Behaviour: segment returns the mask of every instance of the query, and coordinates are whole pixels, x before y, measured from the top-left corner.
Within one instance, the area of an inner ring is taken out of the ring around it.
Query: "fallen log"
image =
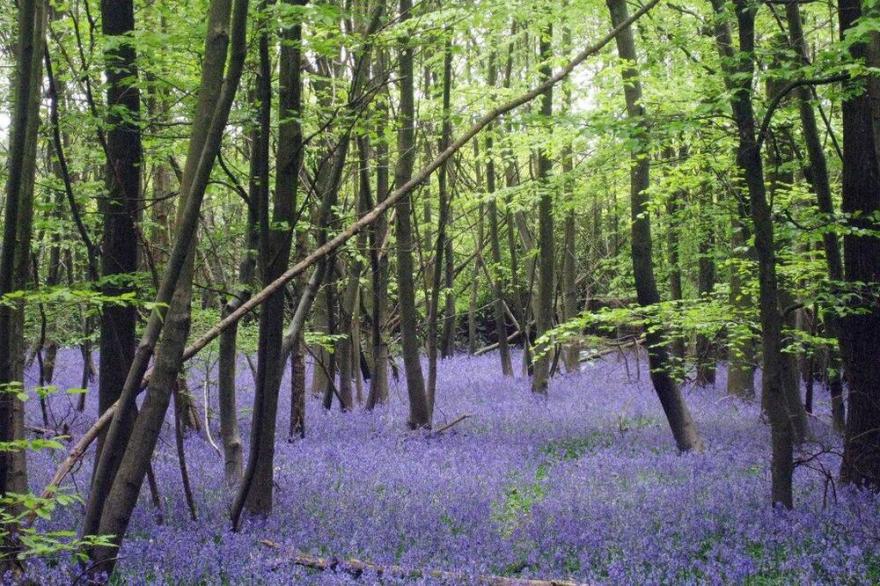
[[[493,586],[581,586],[581,583],[566,580],[548,579],[529,579],[490,575],[473,576],[460,572],[437,570],[426,570],[395,565],[381,565],[356,559],[322,558],[293,550],[285,553],[284,557],[278,560],[279,564],[289,563],[319,571],[341,572],[359,578],[365,573],[374,574],[381,577],[418,580],[416,579],[432,578],[455,584],[479,584]],[[260,544],[280,550],[282,546],[269,540],[261,540]]]

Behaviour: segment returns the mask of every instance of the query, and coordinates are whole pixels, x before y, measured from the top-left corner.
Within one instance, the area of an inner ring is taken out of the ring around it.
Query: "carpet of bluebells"
[[[192,522],[185,506],[170,415],[153,460],[164,507],[164,524],[158,525],[145,488],[120,555],[119,584],[326,584],[355,582],[350,576],[306,569],[292,564],[292,551],[418,568],[460,572],[463,576],[500,575],[614,584],[806,584],[860,584],[880,581],[880,501],[834,485],[840,443],[828,427],[827,395],[821,387],[813,432],[817,441],[806,447],[796,474],[796,510],[783,512],[769,507],[768,430],[757,407],[725,396],[725,371],[720,368],[716,388],[685,388],[685,393],[707,445],[705,454],[678,454],[644,367],[634,356],[611,356],[583,366],[582,372],[554,377],[547,401],[533,398],[526,379],[501,377],[497,355],[451,358],[440,363],[435,426],[467,414],[471,416],[439,435],[407,431],[404,381],[392,384],[391,403],[372,412],[324,412],[317,397],[308,398],[306,438],[289,444],[284,433],[277,442],[275,509],[270,519],[248,522],[241,533],[230,532],[227,511],[231,496],[224,485],[222,459],[203,434],[189,433],[186,449],[199,517]],[[203,394],[207,391],[213,439],[219,443],[215,364],[200,356],[189,368],[190,387],[204,419]],[[85,413],[75,412],[76,397],[60,391],[48,400],[54,419],[68,422],[74,438],[93,422],[97,393],[90,392]],[[80,575],[75,564],[59,560],[32,562],[28,571],[42,584],[70,584]],[[64,453],[34,453],[29,462],[32,489],[40,491]],[[246,442],[249,433],[253,380],[244,360],[238,375],[241,430]],[[79,386],[80,353],[68,349],[59,355],[56,382],[60,389]],[[75,528],[82,517],[81,504],[59,511],[48,527]],[[90,457],[65,488],[82,492],[91,472]],[[286,432],[289,408],[289,383],[284,382],[278,428]],[[28,404],[29,424],[43,426],[35,399]],[[363,575],[358,583],[376,583],[377,576]]]

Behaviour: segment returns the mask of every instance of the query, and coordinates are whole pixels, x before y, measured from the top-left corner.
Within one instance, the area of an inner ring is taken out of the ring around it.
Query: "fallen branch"
[[[658,4],[661,0],[651,0],[605,35],[599,41],[583,50],[555,74],[529,91],[492,109],[407,182],[389,194],[386,198],[344,230],[308,255],[209,329],[197,340],[184,350],[182,361],[188,361],[224,331],[271,297],[293,279],[343,245],[362,230],[375,222],[388,210],[426,180],[436,170],[475,136],[499,117],[533,100],[564,79],[579,65],[588,58],[598,53],[622,31],[631,25]],[[77,448],[86,438],[90,438],[80,452],[71,452],[58,469],[48,490],[60,483],[91,442],[112,421],[119,402],[110,406],[78,443]],[[151,369],[145,372],[141,382],[141,391],[151,376]]]
[[[451,422],[433,431],[432,435],[437,435],[446,431],[461,422],[473,416],[470,414],[464,414],[459,417]]]
[[[516,578],[492,575],[474,576],[459,572],[436,570],[424,570],[394,565],[381,565],[355,559],[324,558],[295,551],[286,552],[286,555],[278,563],[290,562],[297,565],[320,571],[342,572],[359,579],[364,573],[371,573],[381,577],[405,579],[436,578],[455,584],[481,584],[495,586],[579,586],[577,582],[553,579],[545,580]],[[261,544],[276,549],[281,549],[280,545],[269,540],[260,540]]]
[[[474,356],[480,356],[489,352],[496,350],[499,346],[498,342],[496,342],[477,350],[478,351],[474,352]],[[511,334],[507,338],[507,342],[510,343],[514,341],[523,333],[519,330]]]
[[[86,452],[91,443],[109,423],[112,419],[115,409],[111,408],[106,410],[76,443],[70,451],[65,459],[58,467],[55,473],[49,483],[44,489],[41,494],[42,498],[47,499],[53,497],[57,489],[60,484]],[[25,526],[30,526],[36,518],[36,513],[32,511],[25,520]]]
[[[579,362],[587,362],[613,353],[620,352],[629,347],[637,347],[644,343],[645,339],[642,337],[632,337],[629,341],[609,343],[609,346],[601,350],[597,350],[593,352],[589,352],[586,356],[580,358]]]

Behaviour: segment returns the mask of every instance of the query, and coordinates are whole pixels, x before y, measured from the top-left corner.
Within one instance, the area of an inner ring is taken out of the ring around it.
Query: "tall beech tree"
[[[809,180],[816,197],[816,203],[819,210],[826,218],[832,218],[835,212],[832,194],[827,161],[821,139],[814,109],[813,98],[814,89],[805,85],[797,88],[798,111],[807,155]],[[842,377],[840,371],[840,357],[832,351],[829,384],[832,401],[832,423],[839,432],[845,428],[845,410]],[[793,3],[785,7],[790,44],[798,60],[805,64],[808,63],[807,45],[801,19],[799,4]],[[822,236],[823,247],[826,261],[828,278],[835,282],[842,282],[844,278],[839,239],[837,233],[832,230],[826,230]],[[830,334],[840,343],[841,335],[841,326],[837,315],[829,311],[823,317]]]
[[[101,265],[103,281],[102,294],[109,296],[118,296],[132,291],[131,281],[138,269],[138,217],[141,207],[142,152],[140,125],[140,91],[138,85],[137,53],[132,39],[135,32],[134,3],[130,0],[101,0],[102,33],[108,38],[109,46],[105,53],[105,73],[107,80],[107,117],[106,124],[107,168],[106,173],[107,197],[102,206],[104,211]],[[136,342],[137,308],[131,303],[105,303],[102,308],[101,320],[99,382],[99,415],[119,399],[132,360]]]
[[[551,154],[546,146],[542,146],[537,154],[537,172],[539,196],[538,201],[538,249],[537,284],[535,295],[535,311],[536,333],[539,337],[548,332],[553,326],[555,286],[555,247],[553,197],[551,182],[552,163]],[[532,376],[532,392],[545,396],[548,392],[551,352],[542,347],[535,358]],[[540,33],[538,54],[540,79],[547,80],[552,77],[552,51],[553,29],[552,24],[548,24]],[[551,85],[541,95],[540,110],[545,124],[549,124],[553,109],[553,91]]]
[[[431,427],[431,414],[419,355],[420,349],[417,328],[418,319],[415,301],[415,273],[413,262],[414,239],[412,225],[412,206],[411,199],[408,194],[396,201],[395,223],[397,244],[398,299],[400,316],[401,339],[409,402],[409,425],[414,428]],[[394,177],[395,187],[398,191],[412,180],[416,152],[415,135],[415,123],[413,50],[406,37],[401,37],[398,42],[399,107],[397,142],[398,157]],[[412,0],[399,0],[399,20],[405,24],[412,16]]]
[[[755,15],[757,8],[741,0],[735,2],[734,9],[738,35],[738,48],[734,47],[724,4],[719,0],[711,0],[716,15],[715,26],[716,42],[725,66],[725,83],[730,93],[731,108],[738,132],[737,161],[748,195],[748,206],[754,233],[756,254],[758,260],[759,308],[763,359],[762,364],[762,395],[771,423],[772,447],[771,500],[789,509],[793,506],[792,479],[794,467],[793,456],[795,433],[793,418],[798,416],[793,412],[804,407],[798,400],[797,406],[787,403],[785,388],[786,370],[790,363],[784,358],[782,350],[782,335],[783,315],[779,305],[779,294],[773,220],[767,195],[757,127],[753,106],[753,89],[755,38]]]
[[[648,215],[646,191],[649,186],[650,160],[646,152],[649,139],[638,70],[635,43],[631,28],[627,27],[616,34],[616,42],[619,58],[625,62],[623,72],[624,94],[628,118],[632,125],[630,132],[637,138],[631,151],[630,186],[631,214],[631,256],[638,303],[644,306],[656,305],[660,300],[652,264],[652,241],[650,220]],[[703,444],[692,417],[679,388],[671,376],[668,349],[662,335],[653,327],[649,327],[645,334],[648,351],[651,380],[665,413],[678,447],[682,451],[702,451]],[[625,0],[606,0],[614,27],[619,27],[630,18]]]
[[[33,221],[35,171],[41,83],[48,3],[43,0],[24,0],[18,4],[15,70],[7,175],[2,244],[0,251],[0,297],[27,288],[31,264],[30,252]],[[24,311],[23,300],[0,304],[0,443],[24,439],[24,409],[18,394],[23,383]],[[10,493],[27,493],[26,459],[24,449],[0,449],[0,497],[5,497]],[[16,564],[14,539],[10,530],[0,538],[0,572],[14,569]]]
[[[875,490],[880,489],[880,362],[877,358],[880,347],[880,305],[877,288],[880,281],[880,239],[877,235],[877,213],[880,209],[880,169],[878,165],[878,146],[875,142],[876,122],[872,117],[872,101],[880,97],[871,93],[872,86],[867,89],[860,87],[849,93],[842,103],[843,146],[842,211],[848,215],[848,223],[852,230],[846,232],[844,238],[844,272],[846,281],[855,288],[852,311],[842,318],[843,352],[849,385],[848,408],[841,476],[843,480]],[[843,0],[837,5],[840,28],[843,37],[855,27],[864,12],[860,0]],[[869,44],[878,42],[876,35],[866,39],[858,39],[849,46],[850,55],[858,62],[869,57]]]

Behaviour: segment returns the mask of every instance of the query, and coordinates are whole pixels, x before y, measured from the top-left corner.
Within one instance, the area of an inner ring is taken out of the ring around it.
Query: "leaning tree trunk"
[[[234,0],[234,10],[228,0],[216,0],[210,5],[204,61],[196,115],[193,123],[186,164],[184,169],[177,225],[178,235],[156,299],[156,307],[150,317],[131,366],[106,441],[109,446],[125,438],[119,429],[129,413],[135,410],[135,399],[154,347],[161,337],[153,371],[142,408],[130,433],[139,440],[126,445],[116,475],[112,474],[112,459],[106,451],[98,462],[82,528],[82,535],[112,535],[113,547],[94,547],[89,553],[92,563],[88,570],[92,577],[104,572],[111,574],[115,566],[117,548],[123,540],[170,402],[170,393],[180,371],[189,324],[195,235],[203,199],[243,68],[246,46],[247,0]],[[231,47],[229,62],[226,68],[227,47]]]
[[[628,116],[639,138],[639,145],[634,147],[631,153],[631,211],[632,219],[631,232],[632,260],[638,303],[643,306],[655,305],[660,302],[652,264],[652,239],[648,214],[646,190],[649,186],[649,159],[647,155],[647,121],[641,101],[642,96],[641,85],[637,69],[630,67],[623,71],[624,93]],[[698,431],[680,390],[672,378],[667,347],[662,334],[655,327],[649,327],[646,333],[651,380],[663,408],[679,449],[683,451],[701,451],[703,446]],[[619,57],[632,64],[636,64],[636,51],[631,27],[627,27],[617,34],[616,39]],[[625,0],[607,0],[612,22],[616,27],[628,19],[628,13]]]

